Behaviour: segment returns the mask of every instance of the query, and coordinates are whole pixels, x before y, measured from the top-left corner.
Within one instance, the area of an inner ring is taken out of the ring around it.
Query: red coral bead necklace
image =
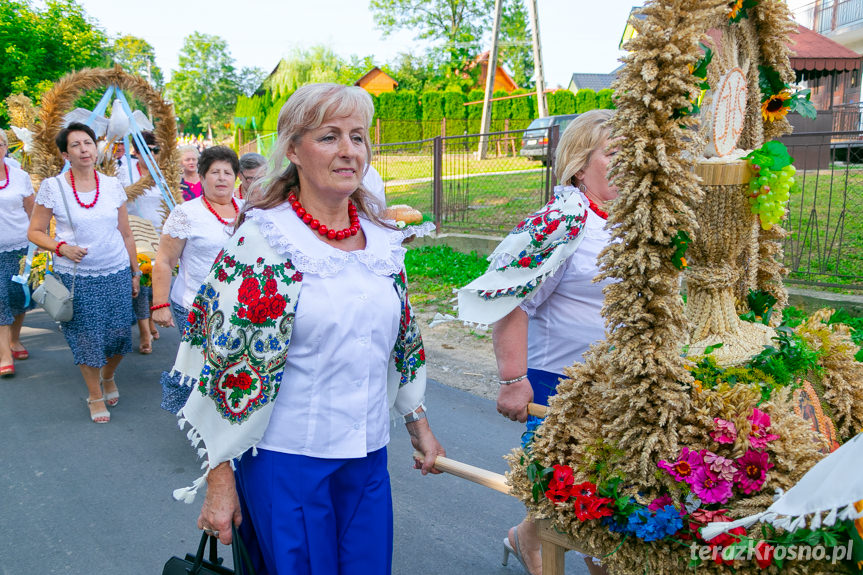
[[[588,200],[589,204],[589,208],[597,215],[602,219],[607,220],[609,216],[607,212],[599,208],[597,204],[592,201],[589,197],[585,196]]]
[[[69,171],[71,185],[76,202],[84,209],[89,209],[95,206],[99,198],[100,192],[98,175],[95,169],[93,170],[95,181],[95,196],[92,202],[88,204],[83,203],[80,199],[77,192],[73,170]]]
[[[201,197],[208,210],[217,218],[217,220],[221,223],[226,226],[232,225],[233,223],[222,218],[216,211],[212,206],[203,193]],[[234,198],[232,196],[231,201],[232,205],[235,212],[235,218],[239,211],[238,206]]]
[[[303,208],[295,193],[291,193],[288,197],[288,201],[298,217],[312,229],[331,240],[340,241],[348,237],[355,236],[359,232],[360,228],[359,218],[357,208],[351,200],[348,200],[348,214],[350,223],[349,227],[339,230],[329,229],[326,225],[322,224]]]
[[[1,187],[0,185],[0,190],[7,188],[11,180],[11,175],[4,159],[3,158],[2,162],[5,174],[6,174],[6,181]]]

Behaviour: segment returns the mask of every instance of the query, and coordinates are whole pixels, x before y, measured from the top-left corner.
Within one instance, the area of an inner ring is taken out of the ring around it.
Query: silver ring
[[[203,528],[203,530],[206,534],[211,536],[218,537],[219,535],[219,531],[208,528]]]

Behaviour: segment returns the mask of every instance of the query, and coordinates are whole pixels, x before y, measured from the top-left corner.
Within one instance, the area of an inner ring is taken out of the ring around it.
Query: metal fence
[[[553,159],[560,128],[556,126],[538,131],[532,130],[525,139],[525,130],[492,132],[484,135],[441,136],[423,140],[373,146],[373,165],[385,180],[388,205],[408,204],[423,212],[428,220],[434,221],[440,232],[462,232],[504,235],[524,217],[549,200],[554,184]],[[487,140],[487,155],[483,160],[477,156],[481,137]],[[525,155],[532,150],[536,156]]]
[[[790,273],[788,281],[826,287],[842,287],[848,289],[863,289],[863,140],[863,131],[852,131],[791,134],[782,138],[795,160],[797,189],[790,197],[786,227],[790,233],[784,244],[786,265]]]

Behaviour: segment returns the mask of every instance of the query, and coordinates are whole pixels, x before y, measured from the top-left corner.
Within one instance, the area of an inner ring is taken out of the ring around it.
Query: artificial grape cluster
[[[757,177],[750,181],[750,193],[749,202],[752,213],[759,216],[761,227],[765,230],[771,229],[773,225],[779,223],[784,217],[791,190],[796,184],[795,178],[796,170],[793,165],[786,165],[779,170],[775,170],[752,163],[752,167]]]

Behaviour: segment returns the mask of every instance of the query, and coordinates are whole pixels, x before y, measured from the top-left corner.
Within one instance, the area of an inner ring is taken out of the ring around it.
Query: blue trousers
[[[393,510],[386,447],[358,459],[326,459],[262,450],[254,458],[249,452],[237,463],[235,474],[243,515],[240,533],[252,556],[257,575],[390,575],[392,567],[393,533]]]
[[[556,394],[556,389],[560,379],[567,376],[541,370],[531,369],[527,369],[527,375],[532,387],[534,397],[533,402],[542,405],[548,405],[548,398]],[[522,446],[526,447],[529,442],[533,437],[535,431],[542,421],[541,419],[529,414],[526,424],[526,430],[522,437]]]

